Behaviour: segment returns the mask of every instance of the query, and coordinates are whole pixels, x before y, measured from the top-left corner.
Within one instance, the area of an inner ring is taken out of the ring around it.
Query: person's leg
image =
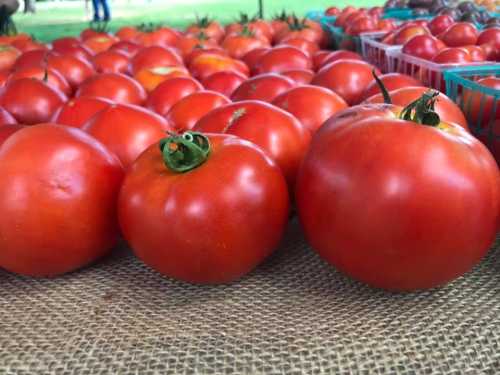
[[[97,22],[100,21],[99,8],[99,0],[92,0],[92,3],[94,12],[93,21]]]
[[[108,0],[100,0],[103,8],[104,13],[104,17],[103,19],[104,21],[108,21],[111,19],[110,8],[108,2]]]

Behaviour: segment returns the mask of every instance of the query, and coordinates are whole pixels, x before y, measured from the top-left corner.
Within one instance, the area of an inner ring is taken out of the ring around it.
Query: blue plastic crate
[[[336,20],[336,16],[331,16],[325,15],[324,11],[313,10],[306,13],[305,17],[312,20],[317,22],[323,25],[331,24],[332,25],[334,24]]]
[[[335,50],[340,49],[346,49],[351,50],[360,54],[361,56],[363,51],[362,36],[366,38],[374,38],[382,36],[386,34],[386,32],[373,32],[363,33],[358,36],[347,35],[342,28],[328,24],[323,26],[328,33],[331,44],[331,48]]]
[[[431,19],[435,16],[431,15],[415,15],[412,9],[408,8],[390,8],[392,9],[387,9],[385,10],[382,18],[386,19],[389,18],[393,18],[397,20],[405,21],[421,19]]]

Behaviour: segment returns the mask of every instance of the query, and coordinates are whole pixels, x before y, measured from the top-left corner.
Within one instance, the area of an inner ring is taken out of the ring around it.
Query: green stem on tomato
[[[189,171],[204,163],[207,159],[210,152],[210,143],[207,137],[201,133],[188,131],[180,135],[174,134],[170,134],[169,137],[162,139],[159,144],[160,149],[162,153],[164,163],[169,169],[175,172],[181,173]]]
[[[387,90],[387,89],[383,83],[377,75],[375,71],[375,69],[373,69],[372,72],[372,74],[376,82],[380,89],[383,96],[384,102],[386,104],[392,104],[392,100],[388,91]]]
[[[435,103],[440,92],[434,90],[430,90],[425,92],[421,97],[407,105],[400,113],[400,119],[412,121],[419,124],[431,126],[438,126],[441,120],[437,112],[435,112]]]

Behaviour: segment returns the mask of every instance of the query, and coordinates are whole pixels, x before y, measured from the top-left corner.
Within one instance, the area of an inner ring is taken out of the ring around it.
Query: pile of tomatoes
[[[468,132],[467,123],[459,107],[443,94],[433,93],[412,77],[394,73],[377,77],[389,91],[391,105],[374,77],[380,72],[352,51],[325,51],[328,41],[319,23],[283,15],[272,21],[243,17],[242,21],[224,26],[205,17],[181,31],[164,26],[145,30],[127,26],[112,34],[86,28],[79,37],[64,37],[43,45],[23,35],[0,40],[0,176],[0,266],[10,272],[37,277],[61,275],[97,261],[110,251],[121,235],[141,260],[164,275],[193,283],[226,283],[246,275],[278,247],[294,206],[310,243],[319,254],[343,272],[375,286],[401,291],[438,286],[466,272],[486,253],[496,234],[500,201],[497,165],[488,150]]]

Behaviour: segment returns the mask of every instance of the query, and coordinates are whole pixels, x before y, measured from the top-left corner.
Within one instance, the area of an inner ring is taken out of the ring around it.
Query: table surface
[[[0,374],[193,374],[392,374],[500,374],[500,244],[496,244],[487,257],[471,272],[447,286],[435,290],[409,294],[395,294],[369,288],[340,274],[320,259],[306,244],[297,223],[291,223],[282,247],[254,272],[238,282],[221,286],[193,286],[164,278],[142,264],[124,246],[94,266],[54,279],[30,279],[0,271]]]

